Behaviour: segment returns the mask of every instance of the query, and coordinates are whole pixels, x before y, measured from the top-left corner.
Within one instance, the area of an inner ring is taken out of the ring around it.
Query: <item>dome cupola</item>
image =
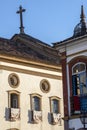
[[[84,35],[87,33],[87,24],[85,18],[84,9],[83,8],[83,4],[81,7],[81,14],[80,19],[81,17],[80,23],[76,25],[76,27],[74,29],[74,35],[72,36],[76,37]]]

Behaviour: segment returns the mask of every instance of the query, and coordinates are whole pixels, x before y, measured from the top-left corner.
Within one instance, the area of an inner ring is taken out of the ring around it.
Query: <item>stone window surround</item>
[[[30,102],[31,110],[33,110],[33,97],[35,97],[35,96],[39,98],[40,100],[40,111],[42,111],[42,96],[36,93],[32,93],[31,95],[30,93]]]
[[[61,109],[60,105],[60,101],[61,99],[60,98],[56,96],[53,96],[49,98],[50,102],[50,113],[53,113],[52,106],[52,100],[54,99],[58,100],[58,106],[59,104],[58,108],[60,114],[61,112],[61,110],[60,107]]]
[[[11,94],[17,94],[18,96],[18,106],[20,109],[20,92],[15,90],[6,91],[8,92],[8,108],[11,108]]]

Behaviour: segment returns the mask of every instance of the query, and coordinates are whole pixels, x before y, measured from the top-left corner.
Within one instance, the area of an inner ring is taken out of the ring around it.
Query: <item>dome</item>
[[[83,6],[81,6],[81,14],[80,19],[81,17],[80,23],[76,25],[76,27],[74,29],[74,37],[81,36],[81,35],[85,35],[87,32],[87,24],[85,20],[85,17],[84,13]]]
[[[80,36],[86,34],[87,32],[87,23],[84,23],[80,22],[79,25],[78,23],[74,29],[74,36],[77,37],[75,36]]]

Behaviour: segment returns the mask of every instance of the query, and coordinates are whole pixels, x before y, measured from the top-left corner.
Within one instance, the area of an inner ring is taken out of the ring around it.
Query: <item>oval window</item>
[[[10,74],[8,78],[8,81],[10,86],[15,88],[18,87],[19,83],[19,79],[17,75],[15,74]]]
[[[50,88],[50,85],[48,81],[47,80],[43,80],[42,79],[41,84],[40,86],[42,91],[46,93],[49,92]]]

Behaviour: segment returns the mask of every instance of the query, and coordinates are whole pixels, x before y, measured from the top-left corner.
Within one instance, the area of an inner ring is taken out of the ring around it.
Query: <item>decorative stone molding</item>
[[[50,91],[50,83],[46,80],[45,79],[40,82],[40,87],[42,92],[47,93]]]
[[[18,78],[17,74],[11,73],[8,78],[9,85],[14,88],[18,87],[19,83],[19,76]]]
[[[20,130],[15,128],[9,128],[11,129],[6,129],[9,130]]]
[[[61,114],[57,113],[59,114],[53,113],[52,114],[52,124],[56,125],[57,124],[61,125]]]
[[[11,118],[10,116],[11,120],[11,121],[15,121],[19,119],[20,119],[20,109],[18,108],[11,108],[10,111],[11,109],[10,113],[11,111]]]
[[[34,123],[38,123],[37,124],[41,121],[42,121],[42,112],[40,111],[35,111],[34,109],[33,114],[33,119]]]

